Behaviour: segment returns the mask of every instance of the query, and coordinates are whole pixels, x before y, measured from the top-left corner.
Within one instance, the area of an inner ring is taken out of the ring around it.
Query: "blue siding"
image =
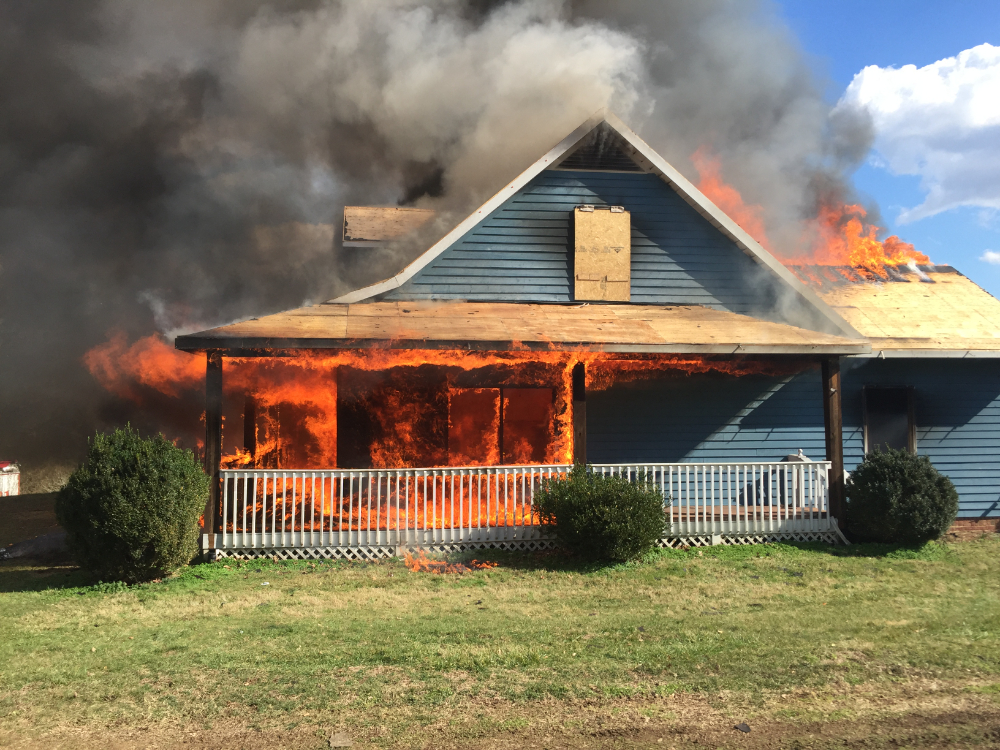
[[[812,370],[789,379],[758,377],[733,378],[705,375],[682,376],[616,386],[607,391],[588,393],[588,458],[595,463],[622,461],[708,461],[777,460],[800,449],[817,460],[825,455],[819,370]],[[865,384],[914,386],[918,452],[928,456],[938,469],[951,478],[960,493],[960,517],[1000,517],[1000,371],[989,361],[922,360],[856,360],[844,365],[844,444],[846,469],[852,470],[863,457],[861,389]]]
[[[481,301],[569,302],[573,292],[571,265],[572,209],[579,204],[622,205],[632,213],[632,302],[647,304],[700,304],[741,313],[773,310],[773,283],[755,283],[752,279],[769,279],[751,259],[679,197],[656,175],[548,170],[539,175],[467,235],[400,288],[386,296],[390,299],[463,299]]]
[[[866,360],[851,370],[845,369],[845,463],[849,470],[861,460],[863,451],[861,388],[864,384],[914,386],[918,453],[928,456],[937,468],[954,482],[960,494],[960,518],[1000,517],[1000,367],[988,360],[971,361],[939,360]]]

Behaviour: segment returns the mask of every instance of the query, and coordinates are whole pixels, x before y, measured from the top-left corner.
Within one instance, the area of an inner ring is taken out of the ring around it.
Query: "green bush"
[[[935,469],[927,457],[914,455],[906,451],[889,449],[870,453],[851,475],[846,485],[848,530],[862,540],[900,544],[920,544],[940,537],[955,520],[958,509],[958,494],[951,481]]]
[[[86,460],[72,475],[57,497],[56,510],[59,523],[66,531],[69,548],[79,563],[104,581],[135,582],[157,578],[189,562],[198,553],[199,520],[208,499],[210,481],[191,452],[176,447],[162,436],[146,440],[130,427],[107,434],[97,434],[90,442]]]
[[[664,511],[664,501],[660,488],[643,475],[633,481],[617,476],[602,476],[578,465],[563,479],[547,479],[535,495],[534,502],[543,523],[551,524],[553,532],[561,544],[573,552],[590,559],[620,562],[634,559],[646,552],[667,532],[669,522]]]

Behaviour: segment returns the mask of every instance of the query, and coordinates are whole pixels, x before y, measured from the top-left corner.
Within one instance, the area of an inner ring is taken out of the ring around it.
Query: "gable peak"
[[[634,151],[623,136],[604,119],[588,133],[561,159],[550,167],[551,169],[585,171],[640,172],[645,171],[634,158]]]

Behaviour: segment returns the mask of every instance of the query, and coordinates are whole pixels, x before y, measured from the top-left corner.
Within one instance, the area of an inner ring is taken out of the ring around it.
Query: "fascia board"
[[[854,355],[860,358],[879,359],[1000,359],[1000,349],[994,350],[933,349],[877,349],[873,348],[871,352],[866,354]]]
[[[533,351],[598,352],[624,354],[674,354],[835,356],[865,354],[868,350],[867,343],[818,345],[718,344],[663,343],[659,344],[621,344],[585,342],[557,342],[539,341],[521,342],[456,339],[371,339],[228,337],[203,336],[196,334],[177,338],[175,348],[185,352],[222,351],[228,356],[284,356],[284,352],[307,350],[353,349],[404,350],[416,349],[475,351]]]
[[[814,307],[844,334],[851,338],[864,338],[859,332],[798,279],[780,262],[710,200],[688,180],[657,153],[612,112],[605,112],[605,119],[651,166],[653,171],[672,187],[686,202],[733,241],[745,253],[770,270]]]
[[[606,120],[608,111],[601,109],[506,186],[394,277],[354,291],[330,301],[336,303],[357,303],[399,288],[465,235],[476,227],[508,199],[540,173],[560,159],[596,127]]]

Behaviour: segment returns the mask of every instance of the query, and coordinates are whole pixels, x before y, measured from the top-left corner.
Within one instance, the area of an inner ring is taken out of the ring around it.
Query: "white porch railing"
[[[545,479],[564,477],[571,467],[564,465],[408,469],[332,470],[222,470],[221,533],[216,534],[215,552],[224,555],[279,555],[283,557],[371,557],[398,553],[402,548],[421,547],[448,549],[491,546],[529,548],[549,545],[549,537],[533,505],[534,493]],[[837,538],[836,523],[828,514],[828,462],[745,463],[604,464],[592,466],[594,472],[634,477],[646,473],[663,491],[671,526],[664,545],[727,543],[785,538]]]

